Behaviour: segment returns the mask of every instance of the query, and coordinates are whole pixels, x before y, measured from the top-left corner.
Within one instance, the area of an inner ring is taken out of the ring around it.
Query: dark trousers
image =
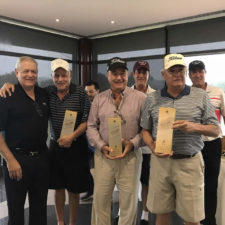
[[[8,225],[24,225],[24,206],[27,193],[28,194],[29,204],[29,225],[47,225],[47,198],[48,188],[49,174],[47,160],[44,154],[34,156],[30,156],[24,155],[20,153],[16,153],[15,157],[20,164],[22,168],[22,177],[21,181],[13,180],[9,177],[8,169],[6,164],[4,161],[3,170],[6,190],[6,194],[8,206],[8,212],[9,216]]]
[[[216,225],[216,221],[215,217],[217,205],[217,196],[218,178],[220,169],[221,157],[221,149],[222,147],[221,142],[221,138],[219,138],[212,141],[210,141],[204,142],[205,145],[202,151],[203,159],[204,157],[205,167],[205,219],[201,222],[205,225]]]

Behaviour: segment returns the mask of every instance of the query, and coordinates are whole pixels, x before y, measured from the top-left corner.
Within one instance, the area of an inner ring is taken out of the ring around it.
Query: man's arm
[[[14,91],[15,89],[15,85],[10,83],[6,82],[2,87],[0,90],[0,96],[6,98],[7,94],[7,92],[10,97],[11,95]]]
[[[184,120],[176,120],[173,125],[173,129],[178,129],[182,132],[187,133],[198,133],[202,135],[213,137],[217,137],[219,135],[220,131],[220,127],[216,125],[210,124],[199,124],[191,122]]]
[[[9,149],[3,137],[2,133],[0,133],[0,152],[4,158],[6,160],[9,173],[9,175],[11,179],[15,179],[19,181],[22,177],[22,170],[20,165],[17,160],[16,160],[14,156]]]

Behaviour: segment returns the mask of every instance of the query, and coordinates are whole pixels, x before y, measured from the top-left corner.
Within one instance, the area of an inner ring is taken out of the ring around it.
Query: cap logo
[[[177,56],[173,56],[169,57],[169,60],[167,61],[176,60],[182,60],[182,58]]]
[[[111,64],[118,63],[123,63],[124,65],[125,62],[123,60],[116,58],[111,60]]]
[[[144,61],[139,61],[138,64],[142,66],[145,66],[147,63]]]

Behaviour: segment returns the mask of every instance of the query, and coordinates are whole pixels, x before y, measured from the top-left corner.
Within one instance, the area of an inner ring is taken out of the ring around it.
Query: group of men
[[[4,172],[9,213],[9,225],[24,225],[23,208],[27,191],[30,203],[30,225],[41,224],[47,224],[46,210],[47,188],[55,189],[55,202],[58,225],[64,224],[65,189],[69,192],[70,225],[75,224],[77,209],[79,202],[79,193],[88,191],[89,197],[93,190],[92,178],[89,171],[87,145],[94,153],[94,192],[91,225],[111,225],[111,202],[113,190],[116,184],[119,192],[119,204],[120,212],[118,220],[118,225],[136,225],[139,182],[141,178],[143,210],[141,221],[142,225],[148,224],[148,210],[156,215],[156,225],[169,225],[171,214],[174,210],[189,225],[199,225],[201,220],[204,225],[215,225],[216,197],[220,161],[221,145],[219,121],[221,115],[225,118],[224,101],[224,94],[222,90],[209,86],[205,81],[205,64],[200,61],[193,61],[189,66],[189,75],[193,83],[192,87],[187,86],[185,82],[187,71],[184,57],[179,54],[170,54],[165,56],[162,72],[162,78],[166,81],[163,90],[153,90],[148,84],[148,78],[150,71],[149,64],[145,61],[136,62],[133,69],[133,76],[136,84],[131,88],[127,87],[128,75],[127,64],[123,59],[116,57],[109,60],[106,75],[111,88],[97,95],[96,88],[92,90],[86,86],[87,95],[83,88],[71,83],[71,73],[69,69],[69,65],[65,60],[57,59],[51,62],[54,85],[43,90],[35,85],[37,80],[37,63],[31,57],[20,57],[15,71],[18,78],[18,83],[15,87],[15,93],[5,99],[0,98],[0,130],[5,132],[5,137],[0,134],[0,151],[5,159]],[[172,154],[164,154],[155,152],[160,107],[176,108],[176,117],[173,127]],[[110,154],[113,150],[109,147],[108,118],[119,117],[121,121],[121,128],[123,151],[120,155],[114,156]],[[77,112],[77,118],[73,133],[60,137],[65,111],[70,110]],[[51,139],[49,152],[46,146],[48,117],[51,123]],[[35,197],[41,185],[41,197]],[[91,108],[89,113],[90,104],[88,97],[91,101]],[[205,162],[205,177],[204,174],[204,160]],[[88,141],[86,143],[85,130]]]

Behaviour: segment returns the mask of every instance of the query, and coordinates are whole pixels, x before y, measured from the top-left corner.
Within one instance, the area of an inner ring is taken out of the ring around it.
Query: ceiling
[[[0,21],[1,21],[19,24],[26,24],[32,27],[46,30],[48,29],[65,33],[74,37],[96,37],[106,35],[111,35],[116,32],[120,32],[124,31],[128,32],[135,29],[143,29],[165,23],[169,21],[173,22],[182,19],[191,19],[223,16],[225,15],[225,1],[223,0],[208,1],[204,0],[171,0],[169,1],[161,0],[82,0],[27,0],[0,0]],[[114,24],[109,23],[111,20],[115,20]],[[61,21],[56,22],[57,17]]]

